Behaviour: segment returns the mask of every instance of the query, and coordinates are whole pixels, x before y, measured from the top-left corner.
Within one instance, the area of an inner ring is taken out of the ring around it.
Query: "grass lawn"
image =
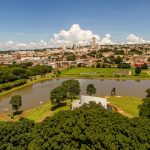
[[[107,98],[110,103],[110,104],[114,104],[114,105],[119,107],[125,112],[134,117],[138,117],[138,105],[140,105],[142,103],[141,98],[128,96],[123,96],[119,97],[109,97]]]
[[[43,120],[48,116],[52,116],[56,113],[60,112],[61,111],[70,110],[71,100],[66,100],[65,103],[66,101],[66,105],[64,106],[62,106],[54,110],[52,110],[50,109],[56,105],[52,105],[51,102],[46,102],[48,103],[42,104],[42,105],[32,109],[24,111],[21,115],[17,115],[13,118],[15,119],[11,119],[9,115],[8,117],[8,114],[4,113],[6,114],[0,114],[0,121],[17,121],[20,117],[24,117],[37,122],[41,122]]]
[[[115,69],[109,68],[86,68],[83,67],[79,68],[75,68],[63,70],[61,73],[61,76],[84,76],[82,77],[86,76],[84,77],[97,76],[104,75],[109,76],[109,75],[111,76],[114,70]]]
[[[50,113],[51,103],[49,102],[47,103],[46,103],[38,107],[25,111],[22,115],[23,117],[36,121],[40,120],[43,115],[45,114],[50,115]]]
[[[49,102],[42,105],[36,108],[29,110],[25,112],[24,111],[23,117],[34,120],[34,121],[38,122],[42,121],[45,117],[49,116],[53,116],[54,114],[59,112],[61,111],[70,110],[71,101],[70,100],[66,100],[67,105],[56,109],[57,110],[52,111],[51,108],[51,107],[55,106],[50,104],[52,103]],[[123,116],[126,113],[133,117],[138,117],[138,105],[140,105],[142,103],[141,98],[128,96],[122,96],[120,97],[109,97],[107,98],[110,103],[121,108],[124,112]]]
[[[66,106],[64,106],[60,107],[55,110],[52,111],[51,108],[55,105],[53,105],[49,102],[42,105],[36,108],[34,108],[25,112],[23,115],[23,117],[33,120],[37,122],[38,122],[42,121],[45,117],[49,116],[53,116],[56,112],[57,113],[61,111],[70,110],[70,107],[71,101],[69,100],[64,101],[66,102]]]
[[[142,70],[141,74],[137,76],[135,76],[135,70],[134,68],[128,69],[109,68],[93,68],[89,67],[85,68],[86,67],[82,67],[80,68],[75,68],[67,69],[62,71],[60,77],[70,77],[74,78],[72,77],[94,78],[112,78],[119,79],[117,78],[121,79],[119,78],[126,79],[150,79],[150,75],[146,72],[149,70]],[[132,73],[132,75],[130,76],[126,74],[124,75],[115,76],[114,72],[124,72],[126,70],[130,70]]]
[[[48,116],[52,116],[56,113],[60,112],[61,111],[70,110],[71,102],[70,100],[66,100],[66,105],[64,106],[62,106],[54,110],[52,110],[50,109],[56,105],[53,105],[49,102],[48,102],[37,107],[23,112],[23,114],[14,117],[16,118],[12,119],[8,116],[8,114],[0,114],[0,121],[17,121],[20,117],[24,117],[35,121],[37,122],[41,122],[43,120]],[[140,105],[142,103],[141,98],[128,96],[122,96],[120,97],[107,97],[107,98],[111,105],[116,107],[123,111],[122,112],[121,114],[130,117],[138,117],[138,105]]]

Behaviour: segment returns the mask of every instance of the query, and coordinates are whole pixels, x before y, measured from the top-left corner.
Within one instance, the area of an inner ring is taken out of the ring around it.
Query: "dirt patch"
[[[124,112],[124,110],[122,108],[115,105],[111,103],[109,103],[109,106],[113,107],[115,110],[116,111],[121,114],[130,118],[131,118],[135,117],[131,115],[126,112]]]

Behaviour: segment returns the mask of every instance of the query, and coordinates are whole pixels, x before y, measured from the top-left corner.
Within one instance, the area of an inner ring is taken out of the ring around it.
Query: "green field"
[[[55,105],[53,105],[49,102],[44,104],[40,106],[27,111],[23,114],[23,117],[33,120],[37,122],[38,122],[42,121],[45,117],[49,116],[53,116],[54,114],[59,112],[61,111],[70,110],[70,107],[71,101],[69,100],[64,101],[66,102],[66,106],[64,106],[60,107],[55,110],[52,111],[51,108]]]
[[[140,105],[142,103],[141,98],[128,96],[123,96],[119,97],[109,97],[107,98],[111,105],[112,104],[116,106],[121,108],[124,112],[129,114],[129,115],[134,117],[138,117],[138,105]]]
[[[138,105],[140,105],[142,103],[141,98],[128,96],[122,96],[120,97],[109,97],[107,98],[110,103],[116,106],[122,110],[123,110],[124,113],[122,113],[123,115],[131,117],[138,117]],[[51,108],[55,105],[53,105],[49,102],[42,105],[38,107],[34,108],[30,110],[25,111],[21,116],[35,121],[38,122],[42,121],[45,117],[49,116],[53,116],[54,114],[59,112],[61,111],[70,110],[71,102],[70,100],[67,100],[65,101],[67,105],[56,109],[57,110],[52,111]],[[17,117],[16,119],[18,119]]]
[[[52,104],[50,103],[52,102],[48,102],[44,104],[42,104],[42,105],[32,109],[24,111],[21,115],[18,115],[13,118],[15,119],[11,119],[9,115],[8,117],[8,114],[4,113],[6,114],[0,114],[0,121],[17,121],[20,117],[24,117],[35,121],[37,122],[41,122],[43,120],[48,116],[52,116],[56,113],[60,112],[61,111],[70,110],[71,100],[65,100],[66,105],[64,106],[62,106],[56,109],[57,110],[52,110],[50,109],[56,105]]]
[[[150,75],[146,72],[148,72],[148,70],[142,70],[142,73],[140,75],[136,76],[134,72],[134,71],[133,67],[132,69],[126,69],[110,68],[93,68],[89,67],[85,68],[86,67],[82,67],[80,68],[74,68],[68,69],[61,71],[61,73],[60,77],[69,77],[73,78],[77,77],[86,78],[115,78],[132,79],[150,79]],[[130,77],[129,75],[127,74],[123,72],[128,72],[128,70],[130,70],[132,74],[131,75]]]
[[[17,121],[20,117],[24,117],[35,121],[37,122],[41,122],[43,120],[48,116],[52,116],[56,113],[60,112],[61,111],[70,110],[71,102],[70,100],[66,100],[66,106],[64,106],[60,107],[55,110],[52,111],[51,108],[56,105],[53,105],[49,102],[48,102],[37,107],[29,110],[24,111],[23,114],[17,116],[12,120],[8,114],[0,114],[0,121]],[[107,100],[111,103],[109,104],[118,108],[123,111],[121,114],[130,117],[138,117],[138,105],[140,105],[142,103],[141,98],[134,97],[128,96],[123,96],[119,97],[107,97]]]
[[[142,70],[142,72],[139,76],[135,76],[134,69],[130,69],[130,70],[132,73],[132,75],[131,76],[127,75],[116,77],[114,74],[115,71],[120,72],[123,70],[127,70],[126,69],[108,68],[88,68],[83,67],[79,68],[75,68],[63,70],[62,69],[60,77],[64,77],[69,78],[67,77],[74,78],[78,78],[76,77],[83,78],[95,78],[122,79],[132,79],[136,80],[145,79],[150,79],[150,75],[147,72],[150,70]],[[51,105],[50,101],[49,103],[46,103],[40,106],[24,112],[20,116],[16,116],[14,120],[15,121],[19,119],[21,117],[26,117],[26,118],[34,120],[38,122],[43,120],[46,116],[51,116],[60,111],[65,110],[69,110],[71,102],[68,99],[67,104],[68,105],[59,108],[52,112],[50,108],[54,105]],[[138,105],[141,104],[141,99],[139,98],[127,96],[128,97],[109,97],[108,100],[114,105],[121,108],[123,111],[131,116],[136,117],[138,116]],[[36,76],[36,80],[35,81],[33,76],[33,80],[28,80],[27,84],[20,86],[4,92],[0,93],[0,96],[4,94],[6,94],[13,91],[40,81],[52,79],[51,74],[47,74],[43,77],[39,76]],[[8,115],[9,114],[0,114],[0,120],[5,121],[12,121]]]

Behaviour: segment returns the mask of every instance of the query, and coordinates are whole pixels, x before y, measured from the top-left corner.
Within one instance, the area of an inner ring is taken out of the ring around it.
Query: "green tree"
[[[89,150],[100,149],[111,150],[126,149],[145,150],[149,149],[150,145],[150,141],[149,137],[150,133],[150,123],[149,119],[139,118],[127,118],[120,114],[109,111],[98,105],[92,102],[72,111],[62,111],[53,115],[55,116],[48,117],[38,124],[34,122],[23,118],[18,121],[14,122],[0,122],[0,150],[5,150],[9,149],[18,150],[36,149],[34,150],[61,149],[67,149],[71,150],[78,149],[85,149]]]
[[[52,71],[52,67],[51,66],[41,65],[35,65],[37,66],[33,66],[29,68],[30,74],[32,76],[39,75],[43,75],[47,73]]]
[[[135,68],[135,72],[137,76],[138,75],[141,73],[141,69],[142,68],[139,67]]]
[[[147,93],[146,97],[150,97],[150,89],[147,89],[145,92]]]
[[[70,79],[72,80],[67,80],[62,83],[62,85],[66,90],[67,96],[70,100],[71,98],[71,102],[72,101],[74,97],[79,95],[80,93],[80,84],[78,80]]]
[[[126,69],[131,67],[130,64],[125,63],[122,63],[118,64],[117,68],[122,68]]]
[[[145,62],[141,68],[142,69],[148,69],[148,66]]]
[[[115,55],[125,55],[125,54],[124,50],[116,50],[115,53]]]
[[[76,66],[78,67],[82,67],[82,64],[80,63]]]
[[[92,95],[96,93],[96,89],[93,84],[89,84],[88,86],[87,84],[87,89],[86,90],[88,95]]]
[[[136,54],[141,55],[142,53],[142,51],[135,49],[131,49],[129,52],[129,54],[133,54],[131,55]]]
[[[147,89],[145,92],[147,93],[146,98],[145,97],[142,101],[144,102],[142,104],[138,106],[139,110],[139,116],[141,117],[150,119],[150,89]]]
[[[53,72],[55,76],[56,77],[60,77],[58,76],[62,73],[58,70],[54,70],[54,72]]]
[[[122,57],[118,56],[117,56],[114,61],[115,61],[116,64],[120,64],[122,61],[123,63],[123,61]]]
[[[20,77],[20,79],[29,77],[29,73],[28,75],[27,70],[19,67],[15,67],[14,69],[13,67],[12,73],[13,71],[13,75],[18,76],[19,79]]]
[[[71,56],[70,54],[67,58],[67,61],[75,61],[76,59],[76,57],[73,53]]]
[[[150,119],[150,97],[147,97],[142,100],[143,102],[140,106],[139,104],[139,108],[138,106],[139,110],[139,116],[141,117]]]
[[[105,68],[106,66],[104,62],[102,65],[102,68]]]
[[[21,95],[15,95],[11,97],[10,104],[12,105],[12,109],[16,111],[19,111],[17,110],[21,107],[22,103],[22,99]]]
[[[96,66],[96,68],[101,68],[101,64],[97,63]]]
[[[59,86],[57,87],[50,92],[50,98],[52,102],[58,104],[59,106],[61,102],[65,100],[67,96],[66,94],[66,90],[63,86]]]

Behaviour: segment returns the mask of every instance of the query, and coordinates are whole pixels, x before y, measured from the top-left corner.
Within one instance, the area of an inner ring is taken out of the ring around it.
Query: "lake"
[[[0,97],[0,112],[7,112],[9,111],[11,107],[9,103],[10,100],[12,96],[18,94],[22,96],[22,105],[21,109],[25,110],[39,106],[40,106],[40,102],[42,101],[43,103],[49,101],[50,93],[51,90],[60,85],[61,85],[62,82],[66,80],[67,79],[54,79],[50,80],[37,83],[32,85],[18,90],[5,95]],[[80,82],[81,90],[81,94],[86,94],[86,89],[87,85],[91,83],[95,85],[96,89],[97,89],[96,96],[105,96],[110,95],[112,88],[115,87],[116,89],[116,95],[123,96],[133,96],[140,97],[142,98],[146,96],[145,90],[148,88],[150,88],[150,80],[136,80],[138,81],[132,80],[110,80],[90,79],[76,79]]]

